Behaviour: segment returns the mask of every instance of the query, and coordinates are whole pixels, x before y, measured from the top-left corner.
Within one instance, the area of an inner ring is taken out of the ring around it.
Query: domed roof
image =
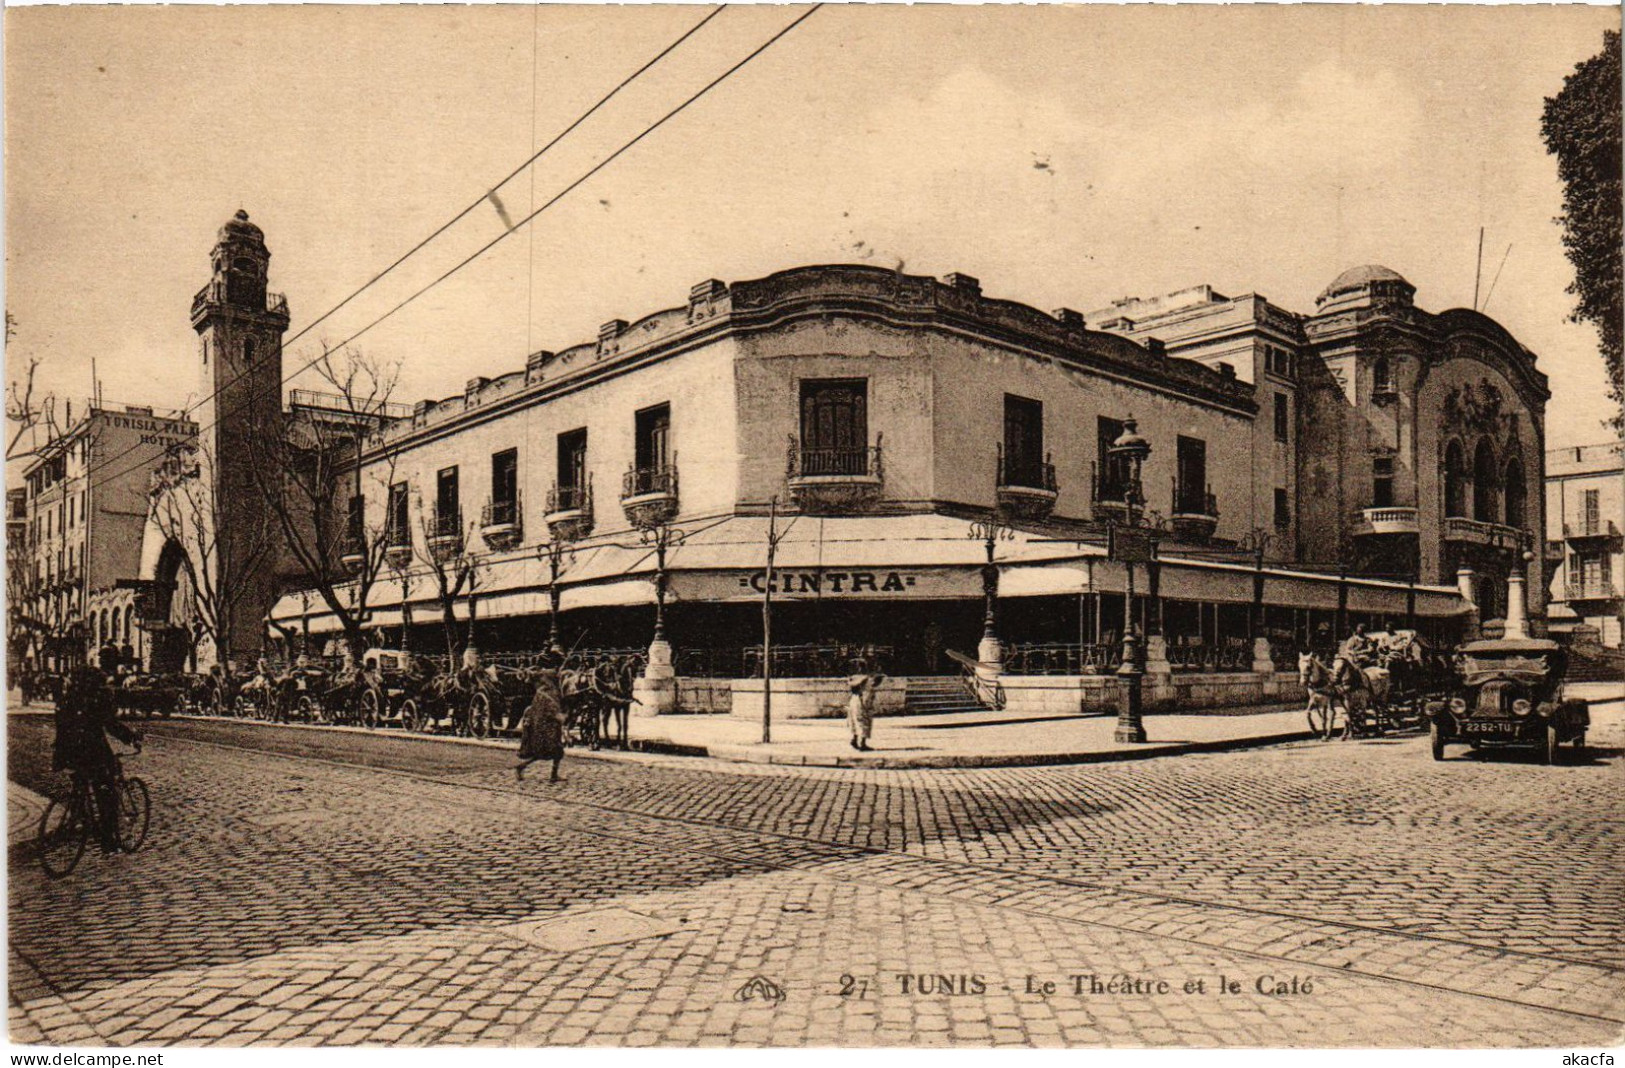
[[[1328,286],[1319,299],[1323,300],[1353,290],[1368,287],[1373,283],[1384,282],[1396,282],[1409,286],[1408,281],[1398,273],[1382,265],[1371,264],[1354,267],[1344,271]]]
[[[224,241],[234,237],[247,238],[263,242],[263,232],[261,228],[249,221],[248,212],[240,208],[221,228],[219,232],[219,240]]]
[[[1317,298],[1316,304],[1321,313],[1380,304],[1410,304],[1416,288],[1398,273],[1384,266],[1371,264],[1355,267],[1341,273]]]

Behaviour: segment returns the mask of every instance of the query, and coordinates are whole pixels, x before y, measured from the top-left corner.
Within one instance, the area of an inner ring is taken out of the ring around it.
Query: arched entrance
[[[195,604],[184,562],[184,549],[172,539],[165,542],[159,555],[148,592],[148,603],[142,606],[142,625],[150,635],[150,671],[162,673],[196,670],[195,652],[191,638]]]

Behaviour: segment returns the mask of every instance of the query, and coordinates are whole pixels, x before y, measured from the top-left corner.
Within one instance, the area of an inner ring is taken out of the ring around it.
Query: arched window
[[[1526,524],[1526,487],[1520,456],[1514,455],[1507,460],[1503,482],[1505,514],[1505,524],[1521,528]]]
[[[128,644],[131,640],[131,618],[133,614],[133,609],[125,612],[122,631],[122,642]]]
[[[121,609],[116,607],[112,610],[111,619],[111,625],[108,637],[109,641],[117,642],[118,638],[117,636],[120,629],[121,617]]]
[[[1445,491],[1445,510],[1447,516],[1462,517],[1467,516],[1467,483],[1463,450],[1459,441],[1451,441],[1447,446],[1444,463]]]
[[[1474,497],[1473,518],[1479,521],[1493,523],[1499,522],[1498,492],[1499,472],[1493,450],[1488,439],[1481,439],[1475,451],[1473,474]]]
[[[1392,392],[1394,388],[1390,364],[1386,357],[1380,357],[1374,362],[1372,375],[1373,387],[1373,393],[1381,394]]]

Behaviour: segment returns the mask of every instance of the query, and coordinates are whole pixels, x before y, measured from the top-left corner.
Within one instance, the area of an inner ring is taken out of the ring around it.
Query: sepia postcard
[[[199,1064],[297,1047],[448,1060],[500,1049],[849,1047],[1143,1051],[1515,1049],[1547,1065],[1614,1065],[1625,1036],[1625,468],[1621,444],[1621,92],[1618,6],[521,5],[18,6],[5,11],[7,1032],[12,1065]]]

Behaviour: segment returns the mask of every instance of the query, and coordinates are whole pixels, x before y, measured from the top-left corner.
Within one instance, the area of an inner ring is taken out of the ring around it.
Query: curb
[[[1198,742],[1148,743],[1142,748],[1064,753],[912,756],[905,757],[796,755],[765,752],[746,746],[699,746],[654,739],[632,739],[632,751],[661,755],[708,758],[727,762],[806,767],[898,770],[1053,766],[1143,760],[1161,757],[1259,747],[1316,739],[1317,733],[1303,730],[1242,738]]]
[[[911,756],[829,756],[774,753],[743,745],[699,745],[660,739],[631,739],[629,751],[570,749],[569,757],[616,761],[639,755],[673,756],[752,764],[870,770],[957,769],[1052,766],[1129,761],[1207,752],[1219,752],[1316,739],[1314,731],[1299,730],[1265,735],[1196,742],[1149,742],[1140,748],[1062,753],[954,754]],[[374,735],[424,743],[445,743],[508,751],[515,749],[516,738],[475,738],[377,730],[353,726],[269,722],[243,718],[193,714],[168,717],[173,721],[194,720],[283,729]]]

